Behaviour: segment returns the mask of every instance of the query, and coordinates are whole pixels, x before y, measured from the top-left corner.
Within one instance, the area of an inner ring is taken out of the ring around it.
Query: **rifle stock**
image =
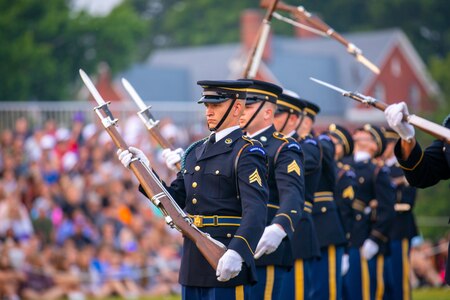
[[[136,177],[144,190],[154,204],[163,211],[167,223],[181,231],[183,235],[192,240],[196,245],[205,258],[212,267],[216,269],[219,260],[226,251],[225,245],[220,246],[219,242],[215,241],[192,224],[186,220],[185,216],[175,207],[168,193],[161,184],[154,173],[143,165],[139,160],[135,160],[130,163],[130,169]],[[128,146],[118,132],[114,125],[106,127],[106,130],[111,137],[113,141],[118,148],[123,150],[128,149]]]
[[[212,238],[206,233],[199,230],[177,204],[159,180],[155,173],[144,165],[139,159],[135,159],[130,162],[129,167],[138,180],[151,202],[161,210],[165,217],[166,223],[172,227],[177,229],[186,237],[190,239],[195,243],[199,250],[211,266],[215,269],[217,269],[218,262],[227,249],[222,243]],[[117,148],[124,150],[129,148],[125,141],[116,129],[117,120],[112,115],[108,107],[108,103],[104,102],[94,85],[84,71],[80,70],[80,74],[86,86],[94,97],[99,106],[95,107],[95,111],[112,140]]]
[[[364,65],[374,73],[379,75],[380,71],[379,68],[374,64],[362,55],[361,50],[347,40],[340,34],[319,18],[314,16],[310,13],[302,6],[295,6],[287,4],[282,1],[279,1],[276,6],[277,10],[288,12],[293,15],[297,20],[309,23],[312,27],[321,31],[330,37],[334,39],[346,47],[348,52],[354,56],[358,61]],[[261,0],[260,6],[264,8],[269,6],[268,2],[271,0]]]
[[[274,12],[276,7],[279,0],[272,0],[271,5],[268,5],[266,14],[258,31],[255,42],[252,48],[243,73],[243,78],[255,78],[261,59],[270,31],[270,24],[272,17],[273,12]]]

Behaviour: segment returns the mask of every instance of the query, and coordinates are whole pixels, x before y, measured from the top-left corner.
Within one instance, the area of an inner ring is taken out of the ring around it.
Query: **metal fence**
[[[47,101],[45,102],[0,102],[0,130],[8,128],[13,129],[15,122],[19,117],[24,117],[28,120],[31,127],[42,127],[47,120],[54,120],[58,126],[70,127],[75,118],[82,118],[86,123],[93,122],[97,122],[97,117],[92,109],[96,106],[93,102],[83,101],[65,101],[51,102]],[[151,111],[156,119],[170,118],[176,124],[182,126],[190,126],[204,122],[204,107],[194,102],[153,102]],[[134,103],[127,103],[115,102],[110,104],[110,108],[115,118],[122,120],[135,113],[139,110]]]

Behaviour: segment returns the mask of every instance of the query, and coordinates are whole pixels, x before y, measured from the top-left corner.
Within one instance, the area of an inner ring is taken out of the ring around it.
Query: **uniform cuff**
[[[376,230],[372,230],[370,234],[369,238],[375,242],[379,245],[381,245],[388,242],[388,237],[384,235],[380,232]]]
[[[248,241],[245,237],[239,235],[235,235],[233,239],[229,242],[228,249],[234,250],[240,254],[247,266],[251,266],[251,265],[254,260],[254,252],[250,245]]]
[[[294,225],[291,217],[286,214],[277,214],[273,219],[271,223],[271,224],[275,224],[275,223],[281,226],[284,230],[287,235],[288,239],[291,239],[294,231]]]
[[[401,159],[402,155],[401,143],[401,139],[399,139],[396,144],[394,150],[395,155],[397,158],[398,162],[403,169],[408,170],[414,170],[421,161],[423,157],[423,152],[418,142],[417,141],[409,156],[406,160]]]

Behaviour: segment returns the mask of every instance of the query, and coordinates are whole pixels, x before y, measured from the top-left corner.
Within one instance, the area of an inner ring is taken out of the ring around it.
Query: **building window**
[[[374,92],[374,98],[381,101],[385,101],[386,95],[386,93],[384,85],[382,83],[378,83],[375,85]]]
[[[400,76],[402,72],[400,60],[397,58],[393,58],[390,66],[391,68],[391,73],[392,73],[394,77],[400,77]]]
[[[412,84],[409,89],[409,94],[410,106],[412,111],[418,111],[420,108],[420,100],[421,96],[419,87],[416,84]]]

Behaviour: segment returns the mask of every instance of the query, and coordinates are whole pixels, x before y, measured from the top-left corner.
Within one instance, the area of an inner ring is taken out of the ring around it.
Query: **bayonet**
[[[403,121],[407,122],[419,129],[432,135],[437,138],[446,142],[446,143],[450,143],[450,129],[413,114],[403,115]],[[382,111],[386,109],[388,105],[387,104],[372,97],[362,94],[358,92],[350,92],[326,82],[310,77],[313,81],[336,91],[342,95],[353,99],[368,106],[372,106]]]
[[[122,78],[122,83],[125,89],[140,109],[141,110],[137,113],[151,135],[156,141],[163,149],[173,149],[173,147],[169,141],[165,138],[164,138],[159,130],[158,123],[159,125],[159,120],[155,120],[153,116],[150,111],[151,105],[147,106],[132,85],[124,78]],[[181,170],[181,164],[176,162],[177,171]]]

